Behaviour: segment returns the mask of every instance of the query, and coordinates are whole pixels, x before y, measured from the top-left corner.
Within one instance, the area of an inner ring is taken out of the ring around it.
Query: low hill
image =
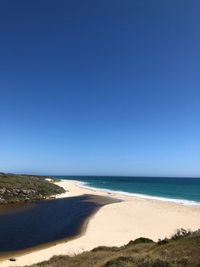
[[[47,261],[30,266],[33,267],[65,267],[200,267],[200,231],[198,231],[191,233],[181,229],[170,239],[159,240],[156,244],[151,240],[144,238],[140,238],[134,241],[130,241],[127,245],[120,247],[102,247],[96,248],[89,252],[85,252],[81,254],[72,257],[66,256],[56,256]]]
[[[16,203],[19,202],[39,200],[48,198],[54,196],[54,195],[64,193],[65,191],[63,188],[53,183],[54,179],[50,177],[43,176],[23,175],[12,174],[4,173],[0,173],[0,204]]]

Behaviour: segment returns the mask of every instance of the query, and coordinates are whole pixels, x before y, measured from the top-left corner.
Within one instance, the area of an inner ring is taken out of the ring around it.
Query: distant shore
[[[23,266],[46,260],[55,255],[72,255],[95,248],[99,246],[120,246],[125,244],[132,240],[142,236],[145,237],[150,238],[156,241],[160,238],[168,237],[174,233],[177,228],[196,230],[200,227],[200,210],[199,206],[188,206],[176,203],[123,195],[116,193],[112,193],[96,189],[82,187],[78,181],[68,180],[62,180],[56,183],[67,191],[56,198],[78,196],[86,194],[90,194],[103,196],[107,196],[122,200],[123,202],[113,203],[100,208],[96,214],[90,218],[85,232],[81,236],[66,243],[60,243],[54,246],[36,251],[31,252],[25,255],[17,256],[15,262],[11,262],[8,260],[0,262],[1,266]]]

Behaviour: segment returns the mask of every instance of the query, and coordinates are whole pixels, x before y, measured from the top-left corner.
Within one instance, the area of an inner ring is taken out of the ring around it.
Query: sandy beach
[[[189,205],[185,205],[177,203],[123,195],[108,192],[90,188],[85,188],[79,183],[76,181],[62,180],[56,184],[65,188],[67,192],[56,197],[66,197],[77,196],[85,194],[90,194],[114,197],[115,198],[122,200],[122,202],[114,203],[102,207],[89,221],[85,233],[76,239],[66,242],[59,243],[53,246],[36,251],[33,251],[26,254],[15,257],[16,261],[12,262],[8,260],[1,261],[0,266],[21,266],[28,265],[46,260],[55,255],[74,255],[94,248],[100,246],[121,246],[141,236],[150,238],[156,241],[160,238],[170,237],[175,232],[177,228],[182,228],[194,230],[200,228],[200,206]]]

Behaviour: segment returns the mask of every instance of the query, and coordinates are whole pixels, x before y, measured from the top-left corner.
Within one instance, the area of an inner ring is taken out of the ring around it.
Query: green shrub
[[[159,245],[163,245],[168,243],[170,241],[166,238],[161,240],[160,238],[157,243]]]
[[[141,237],[134,240],[131,240],[127,245],[127,246],[143,243],[154,243],[154,241],[148,238]]]
[[[175,240],[188,236],[189,236],[193,233],[189,230],[186,230],[182,228],[178,229],[177,229],[176,233],[173,235],[172,235],[171,239],[174,240]]]

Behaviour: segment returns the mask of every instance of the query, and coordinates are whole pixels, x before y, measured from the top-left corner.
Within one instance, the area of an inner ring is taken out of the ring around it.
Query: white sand
[[[177,228],[181,228],[195,230],[200,228],[200,206],[188,206],[176,203],[130,196],[126,196],[121,194],[111,194],[107,192],[93,189],[83,188],[75,181],[63,180],[57,183],[69,191],[57,197],[63,197],[76,196],[84,194],[91,194],[115,197],[124,200],[123,202],[106,205],[99,210],[90,220],[85,233],[82,236],[68,242],[63,242],[51,247],[28,253],[28,254],[15,257],[17,262],[11,262],[7,260],[0,262],[0,266],[4,267],[13,266],[21,266],[28,265],[46,260],[55,255],[59,255],[64,254],[73,255],[84,251],[93,249],[95,247],[103,245],[108,246],[121,246],[141,236],[150,238],[156,241],[160,238],[168,237],[175,232]]]

